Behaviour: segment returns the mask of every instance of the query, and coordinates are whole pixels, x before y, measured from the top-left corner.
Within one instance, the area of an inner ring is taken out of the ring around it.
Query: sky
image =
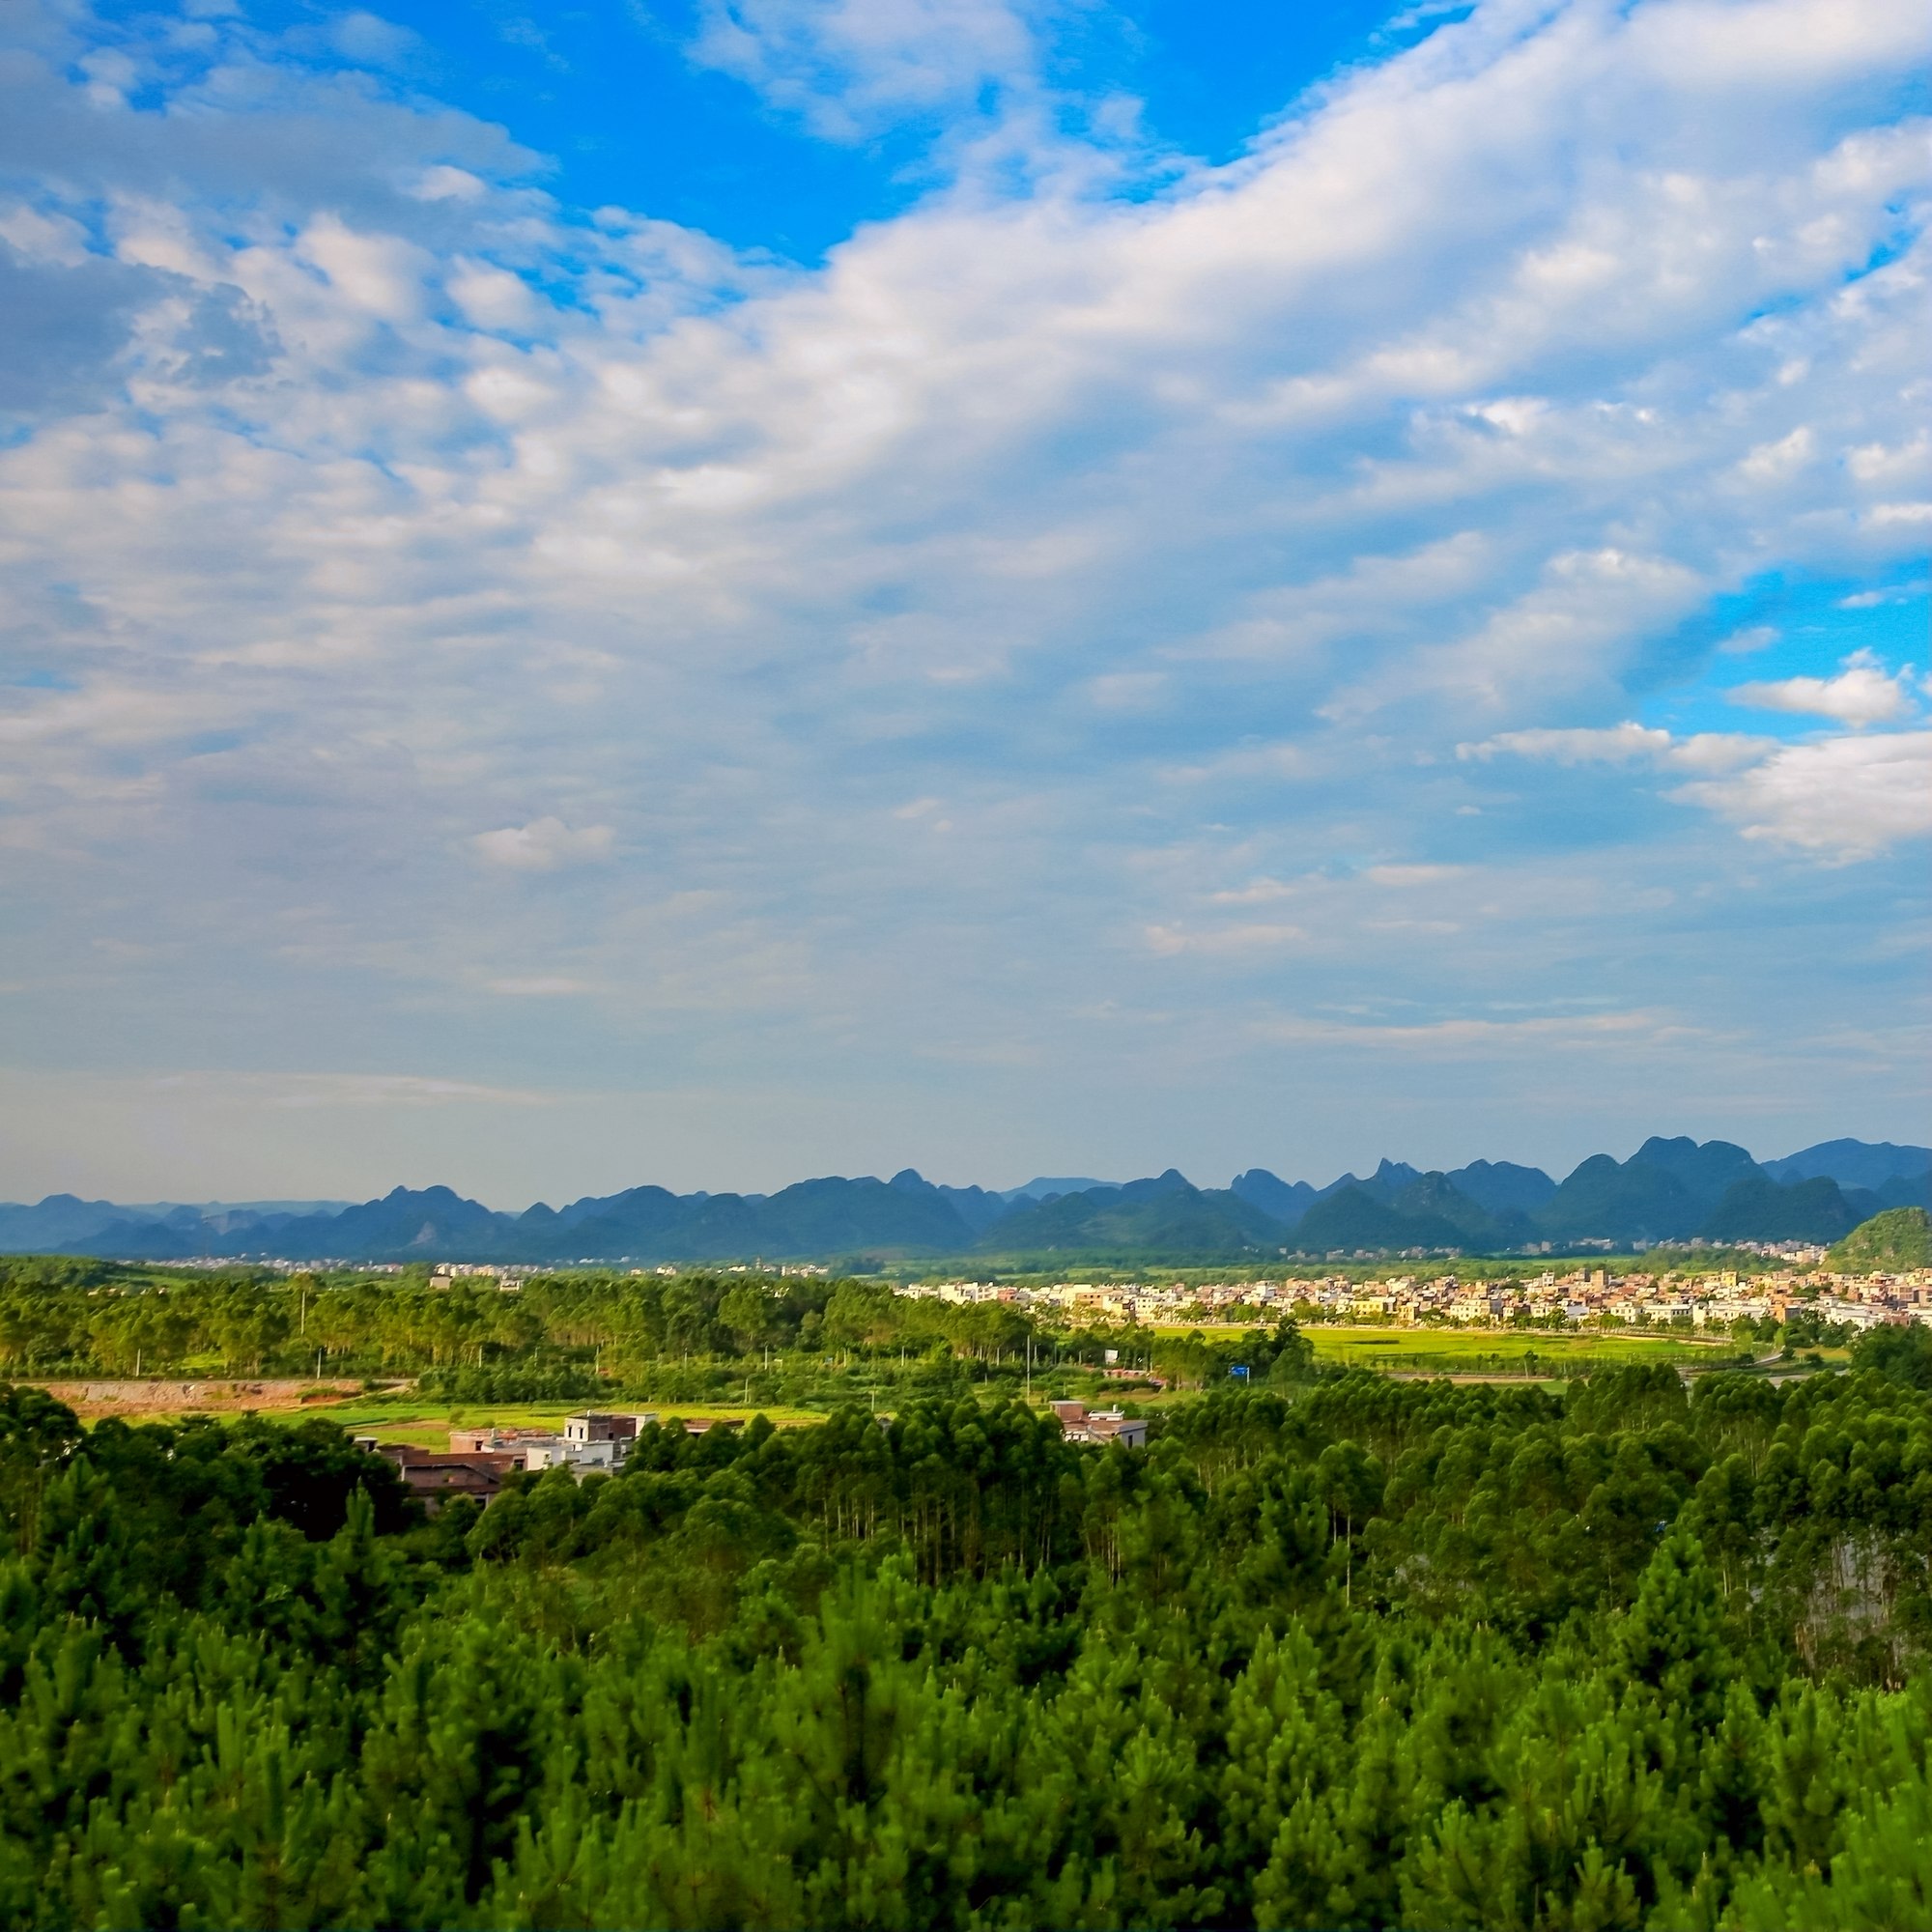
[[[354,1197],[441,1181],[504,1208],[639,1184],[768,1190],[811,1174],[895,1172],[1003,1186],[1043,1173],[1332,1176],[1378,1159],[1575,1161],[1682,1131],[1776,1155],[1828,1136],[1930,1140],[1925,838],[1932,830],[1927,12],[1889,0],[1485,0],[1474,6],[1258,8],[1216,0],[612,0],[525,12],[512,0],[149,7],[6,0],[0,53],[0,1198]]]

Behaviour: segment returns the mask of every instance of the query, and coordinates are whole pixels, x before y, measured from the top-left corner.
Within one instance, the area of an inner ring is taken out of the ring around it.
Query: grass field
[[[446,1450],[451,1428],[490,1426],[544,1429],[560,1432],[568,1409],[564,1406],[506,1404],[442,1403],[427,1398],[399,1403],[395,1400],[313,1404],[300,1407],[263,1408],[255,1411],[264,1420],[291,1425],[319,1416],[357,1435],[374,1435],[379,1442],[404,1444],[422,1449]],[[700,1402],[656,1403],[618,1406],[642,1412],[655,1411],[662,1419],[718,1417],[747,1421],[759,1412],[781,1428],[824,1420],[822,1413],[775,1406],[753,1407]],[[184,1413],[144,1410],[125,1417],[135,1422],[175,1421]],[[221,1411],[227,1417],[240,1411]]]
[[[1374,1368],[1398,1374],[1521,1377],[1526,1353],[1558,1374],[1577,1373],[1586,1366],[1632,1362],[1665,1362],[1692,1368],[1710,1368],[1734,1359],[1741,1350],[1736,1340],[1596,1332],[1470,1330],[1311,1324],[1303,1330],[1321,1362],[1341,1366]],[[1158,1333],[1173,1335],[1229,1336],[1249,1331],[1241,1326],[1176,1325],[1160,1326]]]
[[[1373,1368],[1399,1374],[1522,1376],[1525,1370],[1575,1374],[1589,1366],[1658,1362],[1689,1368],[1712,1368],[1736,1359],[1741,1348],[1730,1338],[1708,1342],[1690,1338],[1631,1335],[1536,1332],[1357,1329],[1308,1328],[1319,1360],[1344,1366]],[[1535,1357],[1534,1368],[1525,1362],[1525,1355]]]
[[[1305,1329],[1320,1362],[1405,1376],[1454,1376],[1490,1379],[1549,1379],[1626,1362],[1660,1362],[1695,1370],[1731,1366],[1741,1351],[1735,1340],[1626,1334],[1321,1325]],[[354,1434],[374,1435],[380,1442],[444,1450],[451,1428],[491,1425],[561,1431],[566,1405],[478,1404],[400,1393],[257,1408],[263,1418],[291,1424],[319,1415]],[[750,1419],[760,1412],[781,1428],[823,1422],[826,1406],[655,1401],[647,1404],[600,1404],[652,1410],[665,1417]],[[1062,1386],[1102,1402],[1113,1399],[1113,1391],[1084,1376],[1056,1377],[1042,1372],[1033,1387],[1037,1406]],[[1244,1325],[1164,1324],[1157,1333],[1226,1337],[1251,1332]],[[1143,1390],[1121,1391],[1123,1399],[1162,1407],[1198,1392],[1179,1387],[1157,1397]],[[895,1408],[913,1398],[909,1390],[881,1387],[874,1394],[880,1408]],[[120,1410],[129,1422],[176,1420],[184,1410]],[[845,1397],[864,1403],[873,1391],[854,1387]],[[194,1412],[235,1415],[240,1408],[213,1408]]]
[[[560,1432],[567,1411],[564,1407],[511,1405],[480,1406],[472,1403],[446,1406],[425,1403],[402,1408],[390,1406],[355,1413],[353,1404],[327,1413],[354,1434],[374,1435],[384,1443],[404,1443],[422,1448],[447,1449],[448,1431],[456,1427],[543,1428]],[[662,1419],[727,1418],[747,1422],[760,1412],[777,1426],[785,1427],[824,1421],[823,1413],[776,1406],[753,1406],[701,1403],[656,1402],[648,1404],[599,1404],[628,1412],[654,1412]]]

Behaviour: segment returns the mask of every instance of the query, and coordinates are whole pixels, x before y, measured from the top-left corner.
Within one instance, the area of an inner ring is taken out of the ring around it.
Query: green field
[[[379,1442],[404,1444],[425,1449],[446,1450],[451,1428],[496,1426],[561,1431],[566,1413],[589,1405],[556,1406],[438,1402],[435,1398],[386,1399],[249,1410],[264,1420],[292,1426],[318,1416],[355,1435],[375,1436]],[[781,1427],[824,1420],[822,1413],[777,1406],[754,1407],[700,1402],[597,1405],[625,1410],[654,1411],[664,1420],[719,1417],[747,1421],[759,1412]],[[180,1420],[179,1412],[128,1411],[124,1419],[140,1423]],[[185,1412],[216,1413],[229,1420],[243,1411],[225,1409]]]
[[[1733,1359],[1741,1352],[1735,1340],[1705,1341],[1683,1337],[1535,1331],[1346,1328],[1312,1325],[1306,1330],[1320,1361],[1412,1374],[1521,1375],[1526,1354],[1561,1373],[1575,1373],[1586,1366],[1654,1361],[1706,1369]]]
[[[1395,1328],[1384,1325],[1343,1326],[1312,1323],[1303,1329],[1320,1361],[1340,1366],[1378,1368],[1407,1374],[1521,1375],[1526,1352],[1565,1373],[1575,1373],[1586,1365],[1659,1360],[1707,1369],[1737,1357],[1741,1347],[1735,1340],[1621,1333],[1497,1329]],[[1162,1324],[1154,1332],[1172,1337],[1195,1332],[1212,1340],[1251,1332],[1249,1325]]]
[[[1694,1369],[1730,1366],[1740,1353],[1736,1341],[1628,1334],[1312,1325],[1305,1330],[1321,1363],[1403,1375],[1540,1379],[1568,1377],[1625,1362],[1662,1362]],[[567,1410],[583,1405],[484,1404],[400,1393],[254,1410],[265,1419],[292,1424],[319,1415],[354,1434],[374,1435],[380,1442],[443,1450],[451,1428],[489,1426],[560,1430]],[[826,1407],[661,1400],[644,1403],[604,1401],[599,1406],[654,1410],[663,1417],[750,1419],[760,1412],[781,1428],[823,1422]],[[1084,1375],[1041,1371],[1032,1389],[1036,1406],[1057,1392],[1090,1393],[1088,1400],[1113,1400],[1113,1389]],[[1223,1339],[1252,1332],[1242,1325],[1163,1323],[1157,1333]],[[912,1398],[909,1390],[884,1387],[849,1391],[847,1398],[892,1410]],[[1157,1397],[1141,1390],[1121,1392],[1123,1399],[1163,1406],[1195,1391],[1180,1387]],[[128,1421],[177,1420],[172,1412],[128,1411]],[[210,1412],[231,1415],[242,1411],[223,1407]]]

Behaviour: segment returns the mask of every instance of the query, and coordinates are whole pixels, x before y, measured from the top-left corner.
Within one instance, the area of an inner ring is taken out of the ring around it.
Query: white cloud
[[[1617,724],[1631,693],[1691,668],[1679,626],[1767,572],[1891,584],[1915,568],[1922,358],[1924,145],[1903,105],[1924,43],[1922,10],[1811,0],[1754,10],[1563,0],[1540,10],[1486,3],[1398,57],[1338,76],[1232,164],[1109,185],[1133,157],[1095,149],[1085,171],[982,170],[860,230],[810,271],[768,264],[634,211],[558,208],[500,130],[318,73],[236,22],[206,21],[186,69],[171,30],[48,15],[47,47],[0,74],[0,116],[43,176],[4,233],[33,255],[17,341],[44,343],[26,427],[0,439],[0,565],[8,589],[3,846],[31,984],[51,985],[91,948],[100,906],[192,960],[254,961],[220,997],[242,1051],[271,1057],[290,1009],[264,960],[314,970],[317,1034],[416,1028],[428,986],[463,1052],[496,1051],[508,988],[541,984],[491,868],[554,872],[601,1002],[531,998],[515,1032],[552,1059],[786,1066],[808,1092],[926,1039],[1003,1038],[1016,1013],[1147,1006],[1135,974],[1542,982],[1575,972],[1575,945],[1526,925],[1500,963],[1478,921],[1421,949],[1266,922],[1268,901],[1437,829],[1484,885],[1566,763],[1708,781],[1696,802],[1747,830],[1798,823],[1793,807],[1745,804],[1814,770],[1763,739]],[[974,100],[1037,91],[1042,15],[971,4],[767,5],[713,15],[713,57],[833,133],[923,113],[985,136]],[[1735,841],[1684,813],[1631,884],[1589,849],[1572,860],[1583,921],[1658,885],[1739,895]],[[31,1011],[22,1030],[84,1054],[104,1011],[206,1010],[194,967],[158,956]],[[1648,933],[1648,971],[1685,986],[1707,940],[1674,916]],[[1831,974],[1783,907],[1762,956],[1815,991]],[[90,35],[129,50],[87,71],[139,113],[70,84]],[[1171,890],[1140,869],[1151,848],[1190,855]],[[1820,852],[1880,848],[1874,813]],[[1508,758],[1522,815],[1484,795]],[[529,823],[531,799],[585,803]]]
[[[470,322],[479,328],[532,334],[545,319],[544,307],[522,278],[486,263],[465,262],[447,281],[448,291]]]
[[[296,259],[323,272],[332,289],[354,306],[386,323],[408,323],[420,313],[429,257],[396,236],[357,233],[332,214],[320,214],[298,239],[294,251]]]
[[[1905,672],[1888,674],[1866,654],[1861,653],[1848,660],[1838,675],[1829,678],[1804,676],[1734,687],[1725,694],[1732,703],[1744,706],[1829,718],[1856,727],[1893,722],[1909,715],[1915,707],[1907,689]]]
[[[1212,956],[1241,955],[1271,952],[1302,945],[1309,937],[1304,928],[1292,923],[1276,922],[1254,922],[1192,931],[1174,925],[1151,925],[1143,935],[1148,952],[1163,957],[1190,953]]]
[[[1889,486],[1912,483],[1924,484],[1932,470],[1932,437],[1922,430],[1896,444],[1879,440],[1851,449],[1845,459],[1848,468],[1861,483]]]
[[[1461,877],[1466,868],[1460,866],[1416,864],[1384,864],[1367,867],[1363,875],[1373,883],[1386,887],[1399,888],[1438,883]]]
[[[1534,728],[1503,733],[1481,743],[1464,743],[1457,748],[1459,758],[1486,761],[1504,753],[1564,765],[1645,763],[1656,767],[1711,771],[1730,770],[1763,757],[1776,741],[1727,733],[1701,733],[1680,738],[1661,727],[1647,727],[1629,721],[1612,727]]]
[[[1864,610],[1907,603],[1916,598],[1923,598],[1932,586],[1923,578],[1912,582],[1852,594],[1838,600],[1838,608],[1848,610]]]
[[[1739,826],[1744,835],[1847,859],[1866,858],[1903,840],[1932,835],[1932,733],[1921,731],[1831,738],[1814,744],[1788,746],[1736,777],[1686,786],[1678,795],[1709,808]]]
[[[1737,466],[1739,474],[1747,482],[1760,485],[1779,483],[1795,476],[1814,459],[1815,438],[1807,427],[1802,425],[1784,437],[1751,450]]]
[[[548,1105],[559,1096],[539,1092],[492,1086],[463,1080],[425,1075],[315,1072],[243,1073],[198,1071],[156,1076],[141,1083],[119,1083],[147,1097],[177,1098],[189,1094],[216,1108],[336,1109],[438,1108],[450,1106]]]
[[[1123,671],[1105,674],[1091,681],[1087,688],[1092,702],[1099,710],[1108,712],[1140,713],[1158,708],[1170,680],[1166,672]]]
[[[1273,903],[1295,895],[1299,889],[1293,884],[1270,878],[1261,878],[1241,887],[1217,891],[1208,895],[1210,903],[1222,905],[1256,905]]]
[[[1675,740],[1662,761],[1668,767],[1695,771],[1723,772],[1751,764],[1772,750],[1774,741],[1732,733],[1698,733]]]
[[[727,71],[757,89],[774,104],[802,114],[816,132],[838,140],[855,139],[895,119],[968,105],[987,83],[1026,83],[1034,77],[1037,52],[1034,35],[1019,10],[999,0],[709,0],[701,30],[689,50],[698,63]]]
[[[1264,1021],[1256,1030],[1264,1037],[1286,1044],[1331,1044],[1407,1057],[1419,1054],[1458,1058],[1567,1051],[1571,1053],[1628,1052],[1634,1047],[1680,1042],[1688,1029],[1661,1011],[1637,1009],[1584,1014],[1563,1013],[1506,1020],[1478,1016],[1402,1022],[1372,1022],[1301,1016]]]
[[[1532,728],[1501,733],[1480,743],[1464,743],[1456,748],[1460,758],[1487,760],[1502,753],[1565,764],[1620,763],[1653,759],[1669,752],[1674,742],[1669,731],[1627,721],[1612,727]]]
[[[1899,842],[1932,831],[1932,733],[1909,732],[1834,737],[1801,746],[1730,734],[1698,734],[1679,740],[1666,731],[1628,724],[1609,729],[1530,729],[1459,747],[1460,755],[1485,762],[1503,753],[1566,764],[1640,762],[1656,769],[1721,774],[1679,786],[1667,795],[1675,801],[1702,806],[1739,827],[1744,835],[1845,860],[1869,859]],[[1894,714],[1847,703],[1836,715],[1854,724],[1876,722]],[[1777,706],[1829,715],[1825,700],[1806,699]]]
[[[545,816],[521,827],[508,827],[473,836],[471,842],[481,857],[492,864],[513,869],[546,871],[602,862],[611,855],[614,835],[611,826],[591,826],[574,830],[554,816]]]

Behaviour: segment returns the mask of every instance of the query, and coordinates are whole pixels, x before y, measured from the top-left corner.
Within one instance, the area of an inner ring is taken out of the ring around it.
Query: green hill
[[[1312,1206],[1295,1230],[1294,1239],[1298,1250],[1317,1255],[1334,1251],[1402,1252],[1411,1247],[1445,1249],[1469,1245],[1469,1236],[1430,1205],[1413,1214],[1377,1200],[1359,1186],[1348,1186]]]
[[[1828,1241],[1850,1235],[1859,1221],[1834,1179],[1821,1176],[1782,1185],[1761,1171],[1734,1181],[1699,1231],[1708,1240],[1726,1242],[1752,1239]]]
[[[1847,1272],[1909,1269],[1932,1266],[1932,1217],[1924,1208],[1909,1207],[1883,1211],[1861,1224],[1827,1252],[1827,1265]]]
[[[998,1253],[1186,1253],[1231,1255],[1246,1252],[1273,1253],[1288,1237],[1285,1228],[1229,1190],[1197,1190],[1172,1168],[1158,1178],[1057,1196],[1018,1209],[991,1226],[977,1241],[979,1251]]]

